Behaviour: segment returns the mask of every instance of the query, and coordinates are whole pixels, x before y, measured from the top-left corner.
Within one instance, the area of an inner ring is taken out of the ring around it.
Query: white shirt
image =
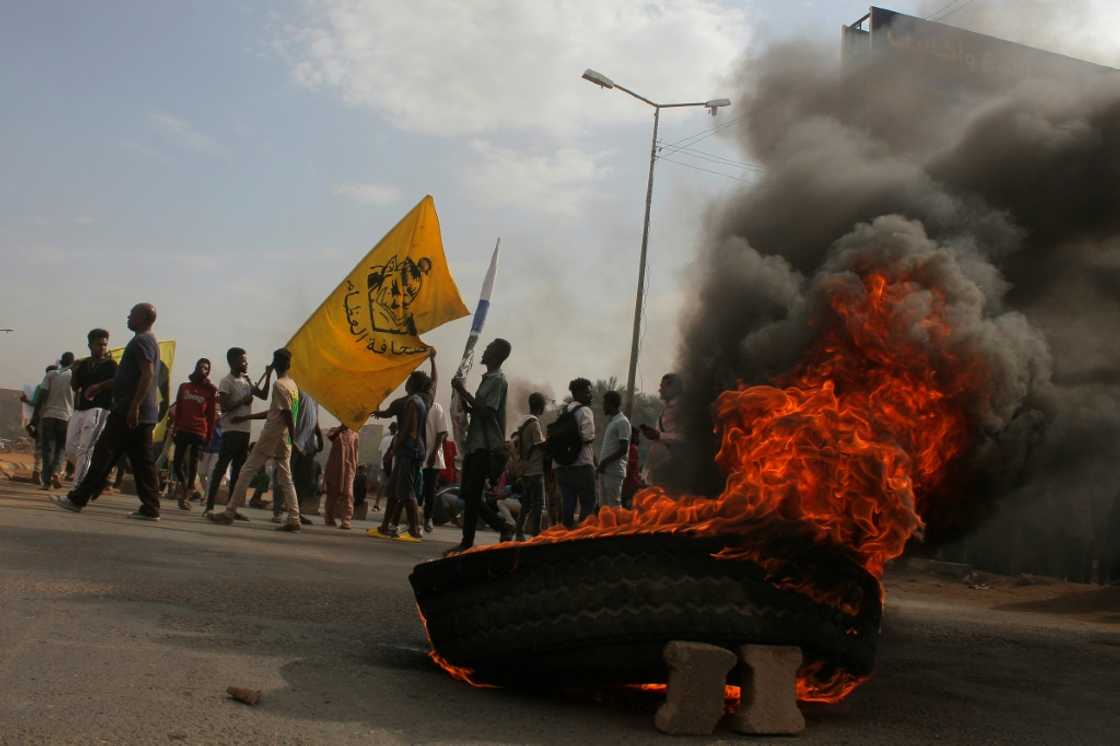
[[[381,439],[379,445],[379,462],[383,463],[391,445],[394,435],[390,431],[386,430],[385,433]]]
[[[447,417],[441,404],[434,402],[428,412],[425,430],[425,443],[429,455],[435,445],[438,433],[442,432],[447,433],[448,429]],[[433,468],[443,471],[446,467],[443,447],[437,449],[435,457],[430,466],[425,455],[424,468]]]
[[[47,373],[42,384],[44,401],[43,405],[40,411],[40,418],[51,418],[67,422],[71,419],[74,409],[74,393],[71,387],[71,380],[72,372],[70,368],[57,370]]]
[[[572,402],[567,405],[567,411],[571,411],[577,407],[580,407],[575,413],[575,417],[579,425],[580,433],[583,445],[577,458],[570,466],[594,465],[594,455],[593,446],[595,438],[595,426],[594,417],[591,407],[576,402]]]
[[[631,424],[623,413],[619,412],[608,421],[604,430],[604,436],[600,449],[600,464],[611,456],[624,444],[628,444],[631,439]],[[627,470],[628,450],[623,452],[622,457],[614,461],[604,469],[604,473],[622,478],[626,477]]]
[[[252,391],[252,385],[247,376],[243,375],[236,376],[228,373],[220,382],[218,390],[226,395],[229,400],[240,401],[249,396]],[[223,433],[232,432],[251,432],[251,420],[238,423],[233,422],[234,416],[249,416],[252,412],[252,402],[250,401],[242,406],[228,410],[224,410],[220,422]]]

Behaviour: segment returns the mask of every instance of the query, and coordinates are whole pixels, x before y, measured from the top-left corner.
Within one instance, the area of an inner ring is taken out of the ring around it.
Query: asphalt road
[[[578,692],[544,696],[504,690],[476,690],[450,679],[430,663],[406,576],[414,563],[437,555],[455,535],[449,530],[422,545],[394,544],[319,526],[297,535],[277,534],[262,511],[250,511],[254,522],[223,528],[171,508],[158,525],[125,519],[135,498],[107,496],[79,515],[61,512],[28,485],[0,484],[0,743],[611,743],[670,742],[651,727],[657,698],[634,692]],[[938,594],[937,585],[900,577],[891,583],[878,674],[842,705],[805,708],[809,727],[797,742],[808,744],[991,743],[1034,744],[1117,743],[1120,731],[1120,609],[1090,618],[1048,611],[1045,601],[982,607],[960,594]],[[263,699],[256,708],[236,703],[224,695],[229,685],[263,689]],[[743,742],[730,731],[721,730],[707,742]]]

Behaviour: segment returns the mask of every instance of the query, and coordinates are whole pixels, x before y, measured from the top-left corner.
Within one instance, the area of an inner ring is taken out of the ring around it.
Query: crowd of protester
[[[672,373],[662,379],[659,394],[665,406],[656,426],[645,424],[636,430],[623,412],[620,392],[609,390],[595,403],[592,381],[579,377],[569,383],[570,398],[549,412],[549,400],[537,391],[527,397],[528,415],[507,433],[508,387],[502,367],[513,351],[509,341],[495,338],[480,356],[486,373],[473,393],[459,376],[450,383],[467,421],[461,445],[454,440],[448,414],[435,399],[439,382],[435,349],[429,350],[429,371],[415,370],[407,377],[404,394],[370,416],[387,421],[375,464],[359,464],[359,434],[343,425],[321,431],[317,402],[289,376],[293,357],[287,349],[277,349],[262,375],[252,380],[246,350],[234,346],[224,356],[229,371],[214,385],[211,360],[202,357],[171,398],[168,376],[153,329],[158,314],[151,304],[137,304],[128,315],[128,328],[134,333],[117,361],[109,354],[109,332],[96,328],[87,335],[89,355],[78,360],[69,351],[47,370],[42,383],[25,402],[33,408],[29,430],[37,439],[34,478],[43,490],[61,490],[64,477],[73,484],[66,494],[52,496],[59,507],[76,513],[121,482],[126,460],[141,504],[130,518],[159,521],[162,496],[188,512],[199,501],[204,518],[220,526],[248,520],[241,507],[265,508],[264,494],[271,490],[273,519],[280,531],[299,532],[321,508],[324,525],[346,530],[370,512],[381,513],[379,524],[367,533],[379,539],[417,543],[442,523],[461,528],[461,540],[452,552],[473,547],[479,523],[492,527],[502,541],[527,539],[556,524],[571,528],[602,507],[630,507],[649,470],[664,462],[678,435],[680,380]],[[639,439],[646,438],[647,471],[641,470]],[[168,424],[157,447],[152,438],[162,421]],[[223,485],[229,494],[223,509],[216,507]],[[596,405],[604,418],[601,434],[596,432]],[[254,413],[254,401],[268,401],[267,409]],[[264,420],[254,443],[252,421]]]

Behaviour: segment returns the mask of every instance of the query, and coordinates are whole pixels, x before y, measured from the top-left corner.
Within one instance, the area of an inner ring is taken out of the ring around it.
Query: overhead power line
[[[718,165],[722,165],[747,170],[755,171],[760,173],[766,171],[765,167],[758,163],[747,161],[740,161],[713,153],[692,148],[679,148],[675,150],[667,152],[662,151],[658,154],[665,155],[683,155],[710,162]]]
[[[750,179],[746,179],[723,172],[698,166],[669,158],[660,155],[657,159],[683,167],[706,173],[723,177],[732,180],[748,184],[753,183]]]
[[[740,115],[724,122],[714,127],[697,132],[673,142],[664,144],[666,148],[686,147],[702,140],[728,127],[737,122],[744,115]]]

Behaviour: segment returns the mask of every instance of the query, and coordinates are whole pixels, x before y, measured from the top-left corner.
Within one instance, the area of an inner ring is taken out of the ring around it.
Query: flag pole
[[[473,366],[474,350],[486,320],[494,285],[499,256],[501,240],[498,236],[483,283],[462,357],[455,376],[457,378],[465,377]],[[468,424],[466,410],[457,391],[453,387],[451,397],[451,415],[453,434],[458,450],[456,459],[460,464],[463,457],[463,448]]]

